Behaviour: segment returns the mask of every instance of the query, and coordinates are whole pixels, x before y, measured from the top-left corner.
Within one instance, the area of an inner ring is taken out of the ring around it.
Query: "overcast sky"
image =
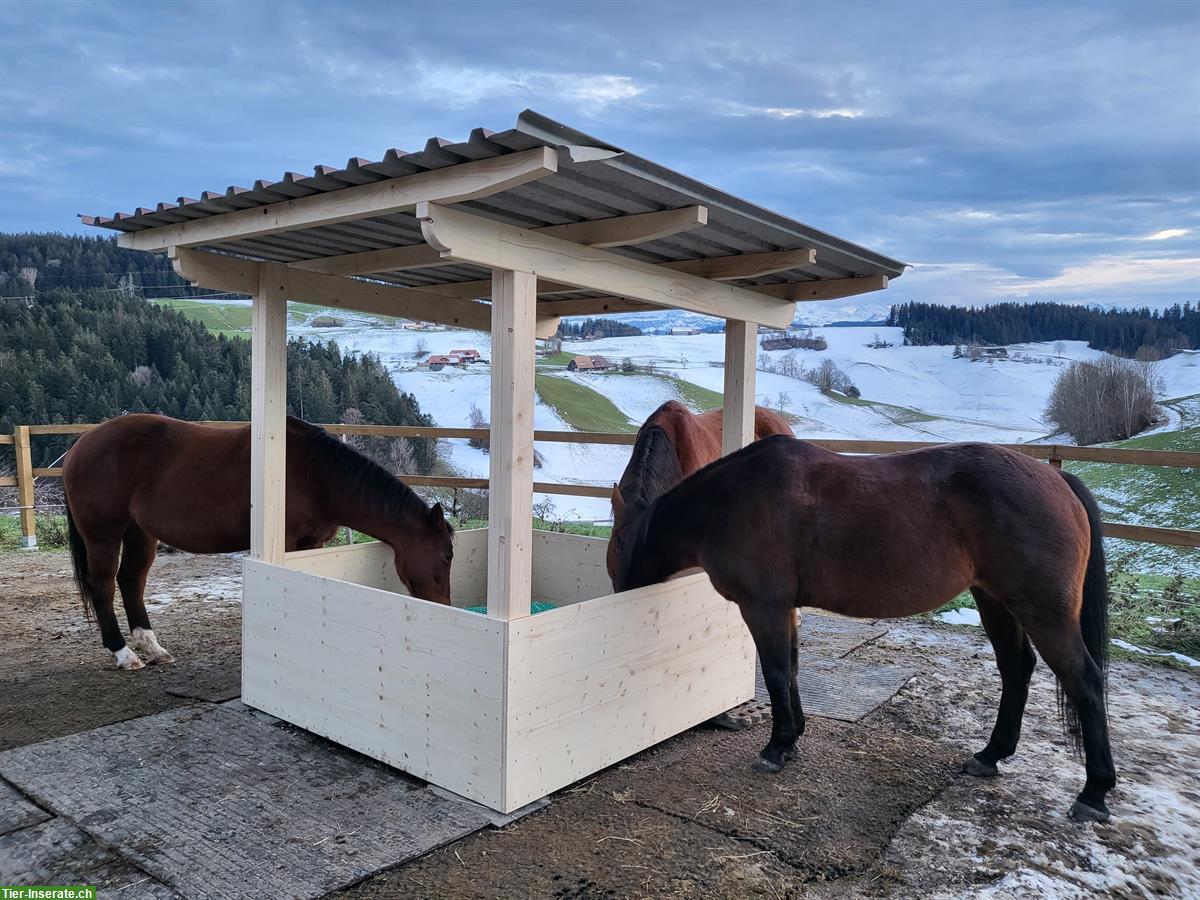
[[[1193,2],[745,2],[362,3],[16,3],[0,0],[0,230],[82,231],[76,213],[109,213],[327,164],[341,166],[352,155],[378,160],[389,146],[416,151],[431,134],[461,140],[477,125],[506,130],[526,106],[755,202],[914,264],[882,298],[968,302],[1018,298],[1142,302],[1200,298],[1200,4]]]

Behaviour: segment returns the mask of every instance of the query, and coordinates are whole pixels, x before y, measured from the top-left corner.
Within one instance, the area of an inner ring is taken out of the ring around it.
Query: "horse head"
[[[450,606],[450,571],[453,558],[453,528],[446,520],[440,503],[434,505],[416,526],[407,529],[402,539],[393,543],[396,572],[414,597]]]
[[[641,500],[628,503],[614,500],[614,526],[608,549],[608,566],[614,589],[617,593],[651,584],[657,580],[650,571],[653,562],[645,553],[646,536],[652,519],[654,503]],[[619,491],[614,491],[614,496],[619,498]]]

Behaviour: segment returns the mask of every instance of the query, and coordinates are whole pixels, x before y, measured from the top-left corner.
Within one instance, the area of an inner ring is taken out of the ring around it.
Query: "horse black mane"
[[[314,451],[308,476],[312,480],[328,479],[329,473],[334,471],[339,477],[339,489],[353,501],[357,500],[366,508],[378,508],[385,518],[396,521],[429,517],[430,507],[410,488],[380,465],[320,427],[289,415],[289,423],[305,431]]]
[[[654,425],[641,428],[639,432],[631,456],[631,461],[622,477],[619,488],[623,500],[628,504],[643,506],[675,487],[683,478],[674,444],[667,432],[661,426]]]

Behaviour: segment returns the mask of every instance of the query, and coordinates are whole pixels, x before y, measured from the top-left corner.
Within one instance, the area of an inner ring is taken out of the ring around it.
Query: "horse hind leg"
[[[1069,811],[1071,818],[1080,822],[1104,822],[1110,818],[1104,797],[1117,781],[1112,758],[1104,693],[1105,684],[1103,671],[1088,652],[1077,620],[1067,620],[1065,614],[1062,622],[1051,626],[1044,622],[1026,623],[1026,628],[1042,658],[1055,674],[1079,721],[1081,742],[1083,746],[1086,774],[1086,784]]]
[[[791,671],[789,677],[789,691],[795,728],[797,736],[801,736],[805,733],[806,722],[800,695],[798,681],[798,647],[801,616],[798,609],[793,612],[794,619],[791,630],[791,648],[790,657]]]
[[[1015,752],[1019,738],[1032,673],[1036,665],[1036,657],[1022,626],[1002,604],[982,590],[972,588],[982,623],[993,646],[1002,681],[1002,693],[996,720],[990,740],[985,748],[968,759],[962,768],[966,773],[979,777],[990,777],[998,774],[996,763],[1011,756]]]
[[[150,623],[144,600],[146,580],[157,550],[158,540],[134,523],[130,523],[123,536],[120,566],[117,573],[117,583],[120,589],[130,631],[130,646],[145,655],[145,662],[152,664],[164,664],[174,662],[173,656],[159,644]]]
[[[127,645],[120,628],[114,609],[114,599],[121,541],[113,539],[102,541],[86,541],[86,550],[88,568],[85,595],[90,601],[96,616],[103,644],[114,655],[117,668],[130,671],[143,668],[144,663],[135,651]]]

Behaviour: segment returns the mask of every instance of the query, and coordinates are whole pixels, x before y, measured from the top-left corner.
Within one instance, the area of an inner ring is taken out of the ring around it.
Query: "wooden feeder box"
[[[680,732],[754,696],[754,648],[736,607],[719,596],[702,573],[615,595],[605,569],[605,541],[532,529],[535,341],[555,334],[560,316],[674,308],[725,318],[725,452],[752,439],[757,324],[787,329],[797,301],[842,297],[882,289],[904,264],[757,207],[527,110],[514,129],[496,134],[479,128],[461,145],[433,139],[418,153],[389,152],[379,163],[353,158],[342,171],[320,165],[312,178],[288,174],[281,180],[84,222],[117,230],[123,247],[169,253],[179,274],[201,287],[253,296],[252,405],[252,545],[244,575],[242,698],[247,704],[493,808],[507,813]],[[385,544],[364,544],[290,553],[284,551],[286,301],[292,300],[491,332],[489,527],[457,533],[450,607],[406,597]],[[553,602],[558,608],[530,616],[530,598]],[[463,608],[484,603],[486,616]]]

